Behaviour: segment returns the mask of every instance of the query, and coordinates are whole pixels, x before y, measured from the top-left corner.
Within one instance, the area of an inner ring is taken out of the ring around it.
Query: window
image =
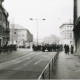
[[[69,30],[69,26],[67,26],[67,30]]]
[[[70,31],[72,28],[72,26],[70,26]]]
[[[16,32],[13,33],[16,34]]]
[[[70,38],[72,38],[72,33],[70,33]]]

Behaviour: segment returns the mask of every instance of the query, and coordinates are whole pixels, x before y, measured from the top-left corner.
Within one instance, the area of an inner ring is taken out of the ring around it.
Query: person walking
[[[66,46],[66,51],[68,52],[66,52],[69,56],[69,45]]]
[[[65,43],[64,48],[65,54],[66,52],[66,45]]]
[[[73,54],[74,48],[72,44],[71,47],[71,54]]]

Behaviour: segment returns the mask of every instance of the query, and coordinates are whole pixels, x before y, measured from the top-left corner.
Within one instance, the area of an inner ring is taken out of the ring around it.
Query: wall
[[[80,16],[80,0],[77,0],[77,18],[79,18]]]
[[[1,45],[5,45],[9,40],[9,36],[10,38],[9,34],[10,30],[9,32],[9,27],[8,16],[8,12],[4,9],[2,5],[2,1],[3,1],[5,0],[0,0],[0,33]]]
[[[64,45],[64,44],[68,44],[69,46],[73,45],[73,24],[63,24],[60,28],[61,39],[60,42],[61,43]]]
[[[28,29],[27,32],[27,41],[29,42],[33,42],[33,36],[29,31]]]

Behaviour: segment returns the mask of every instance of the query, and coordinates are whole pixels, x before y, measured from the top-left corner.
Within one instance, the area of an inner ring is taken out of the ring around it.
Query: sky
[[[64,23],[66,23],[70,22],[70,18],[73,22],[73,0],[4,0],[3,4],[5,9],[6,9],[9,14],[9,19],[10,23],[15,22],[13,23],[18,24],[26,28],[32,33],[34,38],[36,39],[37,37],[37,26],[38,28],[38,34],[39,38],[43,38],[47,36],[49,36],[53,34],[60,37],[60,31],[59,27]],[[30,18],[33,18],[33,20],[30,20]],[[46,19],[44,20],[41,19]],[[38,22],[38,26],[37,24]]]

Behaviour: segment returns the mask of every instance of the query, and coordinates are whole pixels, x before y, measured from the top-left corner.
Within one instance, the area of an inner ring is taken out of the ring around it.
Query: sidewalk
[[[80,58],[79,57],[74,55],[75,54],[68,54],[70,55],[63,53],[65,52],[61,52],[60,54],[59,52],[58,60],[57,61],[56,72],[54,76],[54,79],[80,79]]]

